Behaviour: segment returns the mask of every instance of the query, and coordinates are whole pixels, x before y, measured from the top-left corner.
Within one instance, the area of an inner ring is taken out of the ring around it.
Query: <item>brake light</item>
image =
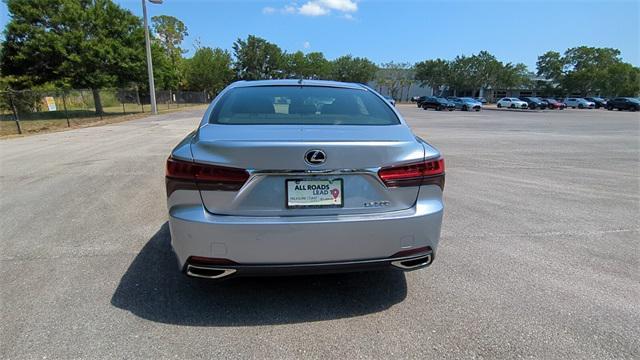
[[[412,186],[429,185],[434,184],[444,189],[444,175],[445,165],[443,157],[437,159],[427,160],[405,165],[385,167],[379,170],[378,175],[387,187],[401,187]]]
[[[238,190],[242,187],[249,177],[249,173],[243,169],[191,162],[179,160],[170,157],[167,159],[166,168],[167,190],[168,196],[174,191],[180,189],[185,189],[194,190],[199,188],[201,190],[224,190],[233,191]]]

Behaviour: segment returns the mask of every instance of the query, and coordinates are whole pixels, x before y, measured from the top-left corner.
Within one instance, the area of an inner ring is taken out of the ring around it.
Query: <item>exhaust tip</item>
[[[427,266],[432,262],[432,254],[429,254],[415,258],[395,261],[391,263],[394,266],[403,270],[411,270],[416,269]]]
[[[236,269],[224,268],[219,268],[200,266],[192,265],[187,265],[186,274],[193,277],[211,279],[218,279],[226,277],[236,272]]]

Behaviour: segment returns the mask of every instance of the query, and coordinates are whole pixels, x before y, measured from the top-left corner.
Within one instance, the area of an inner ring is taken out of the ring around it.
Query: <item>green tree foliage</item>
[[[622,95],[633,96],[638,93],[639,87],[637,75],[639,71],[638,68],[626,63],[622,62],[619,50],[611,48],[601,48],[581,46],[565,50],[564,56],[557,52],[550,51],[538,57],[537,66],[538,75],[544,76],[553,81],[565,93],[570,94],[575,93],[583,96],[600,93],[613,96]]]
[[[366,58],[352,57],[350,54],[345,56],[342,56],[332,61],[330,77],[332,80],[348,82],[363,83],[367,83],[375,78],[378,67],[372,62]]]
[[[5,0],[11,19],[6,28],[0,65],[3,74],[16,76],[24,87],[52,82],[60,85],[93,89],[96,112],[101,113],[102,109],[98,88],[121,85],[141,79],[144,73],[144,37],[140,19],[109,0],[80,1],[72,0]]]
[[[311,79],[312,78],[318,78],[320,79],[329,77],[330,67],[330,62],[326,60],[323,54],[319,52],[314,52],[306,54],[298,50],[297,52],[289,54],[284,53],[282,58],[283,64],[283,71],[287,77]]]
[[[440,59],[421,61],[415,65],[415,78],[421,81],[421,86],[429,85],[437,92],[443,90],[445,86],[455,94],[460,91],[467,90],[475,90],[491,88],[510,88],[528,85],[530,74],[524,64],[501,63],[492,54],[482,51],[476,55],[467,56],[461,55],[450,61]]]
[[[198,49],[192,58],[185,61],[185,77],[188,89],[195,90],[206,91],[210,96],[214,96],[218,93],[233,79],[234,73],[231,66],[232,62],[231,56],[228,52],[218,48],[214,49],[208,47],[204,47]]]
[[[234,42],[233,47],[234,55],[236,60],[234,67],[237,78],[245,80],[269,79],[285,77],[283,55],[282,50],[276,45],[269,42],[264,39],[251,35],[249,35],[246,40],[238,39]]]
[[[413,78],[413,70],[410,63],[400,63],[390,62],[381,64],[379,69],[376,74],[376,81],[378,85],[381,85],[387,88],[389,93],[392,98],[402,100],[403,98],[405,86],[410,86],[410,82]]]
[[[448,83],[450,70],[450,62],[442,59],[437,59],[433,60],[427,60],[420,62],[415,65],[415,78],[421,82],[421,86],[428,86],[432,88],[437,92]]]
[[[181,48],[181,46],[185,36],[188,36],[188,30],[185,24],[180,20],[172,16],[162,15],[152,17],[151,22],[153,30],[156,36],[153,43],[158,43],[165,52],[165,58],[168,59],[170,66],[163,67],[159,75],[163,80],[164,85],[160,88],[169,89],[176,89],[182,80],[181,74],[179,70],[181,67],[182,56],[186,51]],[[154,53],[154,74],[156,74],[155,68],[156,64],[156,57]]]

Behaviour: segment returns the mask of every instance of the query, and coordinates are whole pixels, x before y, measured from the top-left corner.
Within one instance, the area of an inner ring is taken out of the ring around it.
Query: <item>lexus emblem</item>
[[[326,155],[324,151],[315,149],[317,150],[311,150],[307,151],[304,157],[306,162],[311,165],[319,165],[323,164],[326,160]]]

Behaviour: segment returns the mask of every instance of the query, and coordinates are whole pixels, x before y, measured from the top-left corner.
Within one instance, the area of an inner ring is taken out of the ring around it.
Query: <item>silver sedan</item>
[[[444,159],[438,150],[413,134],[399,113],[379,94],[372,89],[360,84],[305,80],[271,80],[233,83],[218,95],[208,108],[198,127],[175,147],[167,161],[166,184],[172,247],[177,256],[180,269],[190,276],[213,279],[250,275],[341,272],[386,268],[412,270],[428,266],[432,263],[438,245],[443,214]]]

